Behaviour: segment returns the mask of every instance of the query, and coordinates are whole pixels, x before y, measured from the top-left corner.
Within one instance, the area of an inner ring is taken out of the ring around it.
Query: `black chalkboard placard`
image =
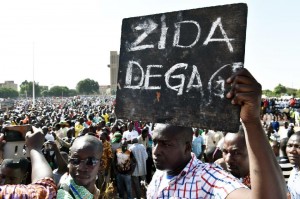
[[[157,14],[123,19],[122,28],[116,106],[116,114],[118,118],[156,122],[170,123],[175,125],[197,127],[234,132],[238,130],[240,107],[231,105],[230,101],[225,96],[230,87],[224,82],[230,75],[243,66],[246,34],[247,4],[232,4],[227,5]]]

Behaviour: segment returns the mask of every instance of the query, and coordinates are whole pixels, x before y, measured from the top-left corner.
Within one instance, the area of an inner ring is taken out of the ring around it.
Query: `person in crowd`
[[[287,135],[289,139],[295,132],[294,127],[294,123],[290,123],[289,125],[289,129]]]
[[[27,182],[26,182],[29,172],[30,163],[29,162],[26,158],[22,158],[17,160],[11,159],[4,159],[0,167],[0,185],[13,184],[27,184]]]
[[[286,184],[290,175],[291,170],[293,169],[293,165],[289,162],[286,151],[286,149],[288,138],[285,138],[280,141],[280,146],[279,155],[278,159],[277,159],[282,171],[282,173],[285,179],[286,182]]]
[[[272,125],[274,131],[275,130],[277,132],[279,132],[279,129],[280,125],[277,118],[276,118],[274,115],[270,125]]]
[[[52,131],[49,131],[49,128],[47,126],[43,126],[42,129],[43,132],[45,136],[45,140],[54,141],[55,139]]]
[[[295,121],[295,112],[293,107],[291,107],[289,113],[290,123],[293,123],[294,125]]]
[[[125,139],[130,146],[132,143],[132,141],[133,139],[138,137],[139,136],[137,131],[133,129],[134,125],[134,123],[133,122],[129,122],[128,125],[128,130],[123,133],[123,139]]]
[[[32,132],[28,132],[26,135],[26,142],[27,150],[30,155],[31,163],[32,167],[31,176],[31,183],[27,185],[18,184],[14,184],[4,185],[0,186],[0,198],[33,198],[48,199],[52,199],[56,198],[57,193],[57,188],[52,178],[52,171],[48,163],[41,152],[41,149],[44,142],[44,135],[41,130],[36,128],[37,127],[32,126]]]
[[[84,129],[83,122],[84,124],[84,119],[85,118],[81,117],[77,120],[79,121],[75,124],[75,138],[78,137],[79,133]]]
[[[69,129],[69,124],[65,121],[60,121],[60,123],[59,123],[61,127],[61,129],[60,129],[62,133],[64,139],[65,138],[67,137],[67,133]]]
[[[115,154],[117,149],[120,148],[121,148],[121,146],[122,134],[118,131],[116,131],[113,135],[112,139],[111,140],[112,153],[113,155]],[[116,176],[114,166],[111,166],[111,177],[112,181],[116,184]],[[115,160],[113,157],[111,165],[115,165],[116,163],[114,162]]]
[[[294,167],[290,174],[287,185],[288,189],[291,199],[299,199],[300,197],[300,150],[300,131],[298,131],[289,138],[286,149],[287,156],[291,164],[295,166]]]
[[[55,137],[60,146],[60,151],[63,151],[67,153],[67,154],[69,153],[69,149],[71,146],[75,138],[73,136],[75,132],[75,131],[74,127],[72,127],[68,129],[66,135],[68,135],[64,138],[62,138],[62,139],[57,136]]]
[[[84,135],[86,136],[81,136],[75,139],[70,149],[68,164],[69,172],[61,177],[59,189],[57,195],[58,198],[74,198],[97,199],[100,197],[100,191],[95,185],[97,177],[98,172],[100,167],[100,162],[102,154],[102,145],[101,141],[94,136],[90,135]]]
[[[100,140],[102,141],[103,149],[103,151],[101,161],[100,174],[98,177],[98,187],[101,188],[101,192],[102,190],[104,191],[107,184],[108,182],[109,184],[111,165],[113,157],[112,148],[110,143],[108,140],[108,136],[107,132],[103,132],[100,136]]]
[[[221,131],[214,131],[214,139],[213,137],[215,144],[216,147],[220,141],[221,141],[224,136],[223,132]]]
[[[280,128],[279,130],[280,140],[282,140],[286,138],[288,138],[289,124],[288,122],[284,122],[284,128]]]
[[[191,153],[193,132],[191,128],[187,127],[182,127],[164,124],[157,124],[153,133],[153,157],[154,163],[157,169],[147,189],[147,198],[227,198],[225,199],[239,198],[287,198],[284,180],[278,164],[266,137],[260,121],[261,86],[246,69],[242,69],[225,81],[232,86],[231,90],[227,93],[226,97],[231,99],[232,104],[237,104],[241,105],[240,117],[244,126],[246,142],[249,159],[249,164],[251,179],[251,190],[248,189],[233,176],[214,164],[204,164]]]
[[[67,153],[64,151],[60,151],[60,150],[57,145],[55,141],[49,141],[47,142],[46,142],[50,147],[54,153],[54,162],[56,166],[57,164],[57,168],[53,169],[53,178],[56,184],[58,185],[61,178],[63,174],[65,174],[68,170],[67,163],[68,165],[68,153]]]
[[[111,138],[112,153],[115,154],[116,150],[121,147],[122,135],[119,131],[118,131],[114,133],[112,139]]]
[[[132,197],[131,176],[134,171],[136,165],[136,161],[134,156],[132,152],[128,150],[128,146],[127,141],[123,140],[121,142],[121,148],[117,148],[114,158],[115,166],[114,164],[116,177],[117,182],[117,186],[119,197],[124,198],[125,198],[125,191],[128,199],[131,199]]]
[[[245,136],[244,131],[242,126],[240,126],[239,131],[236,133],[227,133],[224,140],[223,151],[223,158],[226,164],[226,170],[232,174],[234,176],[240,179],[247,187],[251,188],[250,176],[249,161],[248,151],[247,150]]]
[[[277,160],[279,159],[280,148],[280,144],[277,140],[273,140],[270,142],[271,146],[271,147]]]
[[[196,128],[194,132],[192,144],[192,151],[196,156],[199,160],[201,160],[203,152],[204,152],[204,143],[203,139],[201,135],[199,135],[199,128]]]
[[[134,138],[132,141],[133,144],[132,145],[129,149],[133,154],[136,160],[136,165],[133,173],[132,174],[132,180],[134,189],[136,194],[136,198],[140,199],[144,193],[142,193],[142,191],[141,182],[145,182],[145,177],[147,173],[146,166],[146,161],[148,157],[148,155],[145,147],[143,144],[139,144],[137,138]]]
[[[213,132],[208,130],[209,129],[204,129],[204,133],[203,138],[204,140],[205,150],[211,147],[214,147],[216,144],[214,140],[214,136]]]
[[[208,148],[205,153],[204,159],[206,163],[213,163],[222,158],[222,152],[218,147],[214,146],[209,148]],[[225,169],[226,167],[227,166],[223,167]],[[220,164],[222,163],[217,163]],[[223,164],[225,164],[224,162]]]
[[[149,134],[149,130],[148,127],[146,127],[142,129],[141,133],[142,134],[138,136],[138,142],[139,144],[143,144],[146,149],[149,147],[149,136],[148,138]]]

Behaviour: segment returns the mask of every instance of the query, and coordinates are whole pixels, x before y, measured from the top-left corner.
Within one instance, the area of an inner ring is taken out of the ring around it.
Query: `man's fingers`
[[[256,92],[248,92],[246,93],[238,93],[232,98],[231,103],[234,104],[242,105],[248,102],[249,102],[254,99],[254,97],[258,96],[257,95]]]
[[[255,79],[247,69],[243,68],[244,69],[239,70],[226,80],[227,83],[232,83],[239,77],[243,77],[248,78],[253,80],[254,79]]]
[[[233,84],[231,90],[227,93],[226,97],[229,98],[233,98],[237,93],[241,93],[256,92],[260,92],[259,86],[255,85],[239,84]]]

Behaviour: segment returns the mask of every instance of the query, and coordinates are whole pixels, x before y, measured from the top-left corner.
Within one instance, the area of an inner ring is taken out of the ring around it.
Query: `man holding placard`
[[[147,191],[147,198],[225,198],[229,199],[234,198],[240,199],[241,198],[286,198],[286,186],[279,166],[264,133],[260,120],[260,112],[261,86],[246,69],[243,69],[227,79],[227,83],[232,85],[232,89],[227,93],[226,97],[232,100],[232,104],[237,104],[241,105],[240,117],[244,125],[247,148],[249,156],[250,171],[252,190],[248,189],[235,178],[217,166],[203,163],[199,160],[191,153],[192,129],[187,127],[181,127],[163,124],[156,127],[153,133],[153,157],[154,163],[158,169],[154,175]]]
[[[260,119],[261,86],[249,72],[243,68],[245,48],[247,19],[247,4],[232,4],[227,5],[151,15],[124,19],[122,23],[122,30],[116,106],[116,113],[119,118],[126,119],[151,121],[155,123],[167,123],[157,125],[153,132],[153,142],[152,153],[154,163],[157,169],[147,190],[147,198],[273,198],[285,198],[287,191],[281,171],[263,130]],[[234,177],[214,164],[204,164],[191,153],[193,132],[191,127],[219,130],[229,132],[238,132],[241,118],[245,131],[245,135],[249,159],[251,182],[251,191]]]

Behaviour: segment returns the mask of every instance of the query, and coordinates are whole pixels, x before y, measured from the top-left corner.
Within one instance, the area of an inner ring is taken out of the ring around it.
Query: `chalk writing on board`
[[[163,76],[160,74],[151,74],[151,68],[163,68],[163,65],[148,65],[146,68],[146,74],[143,70],[143,68],[137,61],[129,61],[126,74],[126,83],[124,88],[132,89],[161,90],[161,86],[149,86],[150,78],[160,78]],[[209,78],[208,85],[208,90],[210,94],[208,104],[211,103],[212,96],[216,96],[224,99],[225,86],[225,80],[222,76],[218,75],[222,70],[228,67],[230,68],[232,72],[236,72],[238,69],[243,67],[243,63],[239,62],[238,63],[228,64],[221,67]],[[176,70],[181,69],[187,69],[188,65],[187,63],[178,63],[171,67],[164,75],[165,83],[166,87],[172,90],[177,91],[177,95],[183,95],[187,77],[183,74],[172,75]],[[191,74],[189,77],[188,83],[185,89],[185,92],[188,93],[191,89],[195,89],[200,91],[201,95],[203,95],[203,92],[201,78],[197,68],[194,64],[192,67],[193,69]],[[132,69],[135,65],[140,71],[140,77],[135,76],[134,78],[139,80],[138,84],[132,86],[132,78],[133,80],[132,73]],[[170,78],[177,79],[181,82],[177,85],[170,85]],[[194,82],[198,82],[195,85]]]
[[[200,24],[196,21],[190,20],[185,20],[187,21],[182,21],[174,23],[175,30],[174,32],[173,47],[184,48],[191,48],[195,46],[198,42],[200,38],[201,32],[201,28]],[[132,27],[134,31],[144,30],[143,33],[138,36],[134,42],[130,43],[130,41],[126,41],[127,46],[127,51],[136,51],[143,50],[149,48],[153,48],[156,46],[153,44],[146,44],[140,45],[159,25],[150,19],[146,19],[143,23],[141,23],[134,27]],[[212,42],[226,42],[230,52],[233,52],[233,45],[229,42],[235,39],[231,38],[228,38],[227,34],[224,29],[222,24],[221,17],[218,17],[212,24],[210,31],[208,35],[202,45],[205,46]],[[188,45],[180,45],[181,27],[182,24],[192,24],[196,26],[197,30],[196,37],[192,43]],[[161,15],[161,32],[160,39],[158,42],[158,49],[164,49],[166,44],[166,37],[168,29],[165,22],[165,15]],[[222,34],[223,38],[213,38],[215,32],[218,26]]]
[[[225,94],[225,86],[224,88],[225,83],[225,79],[220,76],[218,76],[219,73],[226,68],[230,68],[230,69],[233,73],[237,71],[239,69],[243,67],[243,63],[239,62],[238,63],[228,64],[225,65],[221,67],[213,74],[209,80],[208,85],[208,89],[210,94],[208,104],[210,104],[212,100],[212,97],[215,96],[222,98],[224,98]],[[219,79],[215,79],[216,76]],[[214,84],[214,86],[211,85]]]
[[[205,128],[210,128],[232,132],[237,131],[239,126],[239,115],[240,107],[232,105],[230,101],[225,96],[232,86],[225,82],[233,73],[243,67],[245,48],[247,16],[247,4],[233,4],[228,5],[157,14],[123,19],[122,26],[116,105],[116,114],[118,118],[134,120],[140,120],[156,122],[166,122],[172,124]]]

